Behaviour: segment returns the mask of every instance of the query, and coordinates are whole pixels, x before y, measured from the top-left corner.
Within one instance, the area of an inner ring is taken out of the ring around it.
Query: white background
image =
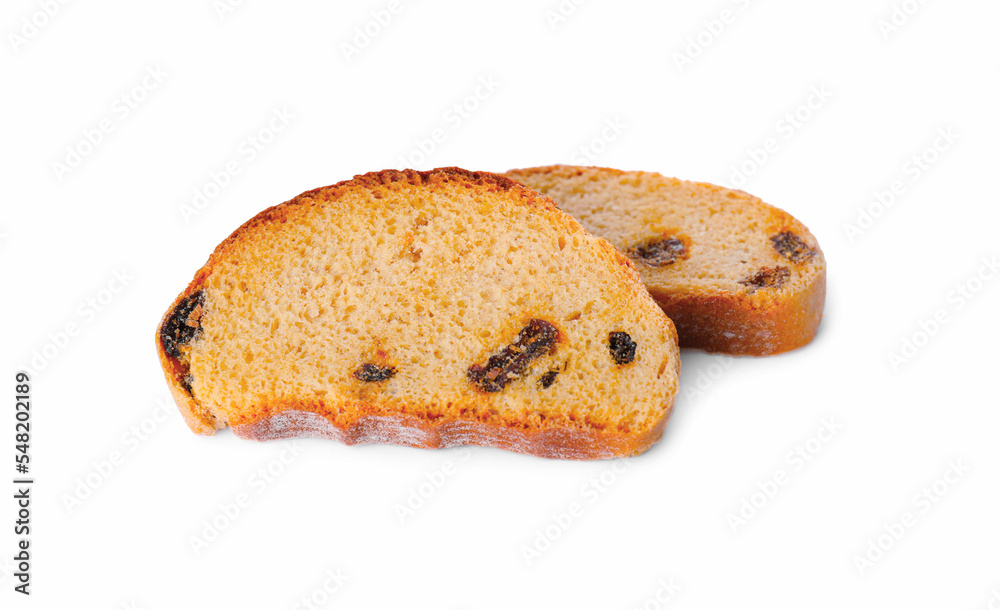
[[[246,1],[221,15],[212,1],[67,3],[47,17],[36,0],[7,0],[3,9],[0,258],[4,415],[0,438],[0,603],[3,607],[292,608],[310,596],[322,607],[841,608],[988,608],[1000,608],[1000,413],[997,395],[1000,281],[982,261],[999,255],[996,178],[1000,75],[996,2],[870,1],[563,2],[511,2],[401,1],[385,26],[388,0],[348,3]],[[218,243],[249,216],[304,191],[385,167],[455,166],[494,171],[561,162],[639,169],[739,186],[803,219],[820,241],[830,266],[826,314],[817,339],[806,348],[779,357],[730,359],[684,352],[681,392],[664,440],[645,455],[622,462],[558,462],[487,449],[433,451],[306,440],[295,446],[191,435],[169,401],[152,342],[158,318]],[[13,594],[13,418],[14,372],[34,368],[32,597]],[[224,527],[200,553],[191,546],[213,520]],[[524,555],[547,530],[554,541],[532,562]],[[222,510],[242,493],[250,500],[232,520]],[[397,509],[422,492],[422,506],[402,519]],[[274,112],[291,114],[278,133],[267,132]],[[897,540],[880,537],[903,519],[909,523]],[[251,159],[248,137],[268,140]],[[563,516],[576,502],[581,508],[568,526]],[[837,434],[814,437],[831,420]],[[266,482],[257,471],[281,472]]]

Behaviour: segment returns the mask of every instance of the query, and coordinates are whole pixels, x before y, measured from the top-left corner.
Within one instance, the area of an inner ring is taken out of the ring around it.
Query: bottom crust
[[[652,296],[676,326],[681,347],[731,355],[766,356],[786,352],[806,345],[813,339],[821,321],[825,302],[826,278],[824,272],[817,275],[809,286],[769,307],[756,309],[738,294],[729,293],[711,294],[690,293],[674,294],[665,291],[654,285],[648,287]]]
[[[453,420],[436,423],[405,415],[366,415],[343,427],[338,426],[323,416],[313,412],[291,409],[248,423],[231,426],[239,438],[263,441],[303,437],[318,437],[336,440],[348,445],[371,443],[398,445],[422,448],[444,448],[462,445],[488,446],[535,456],[554,459],[592,460],[632,456],[645,452],[662,437],[668,419],[672,411],[672,406],[660,421],[647,432],[639,434],[628,434],[560,428],[537,429],[527,431],[478,421]]]

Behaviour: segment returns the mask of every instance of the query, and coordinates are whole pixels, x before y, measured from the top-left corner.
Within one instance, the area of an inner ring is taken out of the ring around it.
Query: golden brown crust
[[[812,263],[818,271],[802,289],[787,292],[777,299],[762,291],[739,292],[720,290],[690,289],[686,290],[668,289],[656,282],[646,281],[647,289],[675,325],[680,338],[681,347],[737,355],[761,356],[781,353],[807,345],[815,335],[822,318],[826,286],[825,258],[815,238],[802,223],[783,210],[770,205],[745,192],[708,183],[688,183],[709,194],[745,202],[762,210],[762,232],[768,235],[783,231],[794,231],[813,244],[815,257]],[[562,179],[576,178],[587,173],[600,173],[623,178],[652,175],[675,188],[685,181],[644,172],[629,172],[611,168],[552,165],[510,170],[504,174],[515,180],[524,180],[531,175],[546,174]]]
[[[335,200],[351,190],[370,190],[402,183],[410,185],[455,183],[479,190],[502,192],[556,220],[570,232],[585,232],[577,223],[558,209],[552,200],[501,175],[450,168],[442,168],[425,172],[389,170],[365,174],[332,186],[315,189],[263,211],[247,221],[220,243],[189,285],[177,298],[164,316],[157,331],[157,350],[171,392],[189,427],[198,434],[211,434],[229,424],[240,437],[261,440],[299,436],[318,436],[340,440],[348,444],[375,442],[431,448],[465,444],[489,445],[538,456],[578,459],[596,459],[642,453],[660,438],[672,408],[673,395],[664,406],[662,418],[646,431],[588,429],[584,426],[551,421],[535,427],[480,414],[478,419],[426,418],[413,415],[413,404],[399,412],[400,404],[388,408],[374,403],[357,405],[357,417],[345,416],[345,410],[307,401],[257,405],[250,414],[225,416],[204,409],[185,387],[182,363],[170,356],[163,342],[162,331],[173,310],[186,297],[206,287],[217,267],[224,261],[238,257],[241,244],[253,240],[256,232],[268,230],[269,225],[293,221],[313,206]],[[602,259],[606,259],[612,272],[637,289],[632,297],[647,298],[633,263],[605,240],[597,240],[597,245]],[[672,338],[676,355],[677,336],[672,322],[662,317],[664,335]],[[675,376],[679,371],[679,359],[674,357]]]
[[[248,423],[233,425],[233,432],[241,438],[262,441],[301,437],[320,437],[339,441],[349,445],[371,443],[389,444],[431,449],[468,445],[488,446],[544,458],[586,460],[634,456],[646,451],[661,438],[672,410],[672,403],[663,418],[645,433],[636,434],[558,427],[522,429],[487,421],[452,419],[435,421],[401,414],[363,415],[349,422],[337,423],[312,411],[289,409],[270,414]]]
[[[217,419],[213,414],[199,405],[192,395],[184,386],[184,379],[186,374],[180,361],[169,355],[163,341],[163,330],[168,320],[181,301],[186,297],[197,291],[200,285],[201,272],[174,301],[162,317],[157,329],[155,339],[158,356],[170,391],[185,421],[191,430],[199,434],[208,435],[214,434],[216,430],[223,428],[227,425]]]
[[[217,246],[206,264],[199,272],[203,276],[210,275],[217,261],[228,254],[241,240],[249,236],[254,230],[274,222],[289,222],[297,213],[301,213],[318,202],[333,200],[349,190],[358,190],[401,183],[431,185],[435,184],[458,183],[468,187],[474,186],[489,191],[511,191],[522,200],[522,204],[534,207],[542,211],[558,211],[556,204],[550,199],[503,175],[486,172],[471,171],[456,167],[445,167],[426,171],[408,170],[385,170],[363,174],[327,187],[321,187],[307,191],[288,201],[265,209],[239,227]]]
[[[799,348],[809,343],[816,334],[822,315],[825,293],[825,275],[821,274],[815,277],[807,289],[793,293],[791,297],[761,308],[739,293],[714,293],[667,294],[650,287],[650,293],[675,324],[683,347],[736,355],[773,355]]]

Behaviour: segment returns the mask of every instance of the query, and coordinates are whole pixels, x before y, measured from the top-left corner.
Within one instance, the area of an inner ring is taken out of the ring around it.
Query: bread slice
[[[803,224],[790,215],[746,193],[705,183],[684,181],[648,172],[627,172],[604,168],[560,165],[508,171],[507,176],[553,198],[559,207],[579,220],[587,230],[610,241],[635,262],[650,293],[676,325],[682,346],[736,355],[770,355],[797,348],[811,341],[821,320],[825,296],[825,259],[816,240]]]
[[[165,314],[156,334],[157,349],[171,390],[191,429],[204,435],[229,425],[239,437],[262,440],[303,436],[329,437],[349,444],[375,442],[430,448],[466,444],[486,445],[545,457],[587,459],[632,455],[644,451],[661,437],[677,389],[679,360],[676,330],[645,290],[633,265],[606,241],[592,236],[548,199],[500,175],[445,168],[426,172],[386,170],[308,192],[259,214],[224,240]]]

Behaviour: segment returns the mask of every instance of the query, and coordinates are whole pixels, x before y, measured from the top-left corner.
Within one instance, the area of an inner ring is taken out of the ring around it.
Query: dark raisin
[[[760,288],[777,288],[783,285],[787,281],[790,276],[790,270],[786,267],[763,267],[754,274],[749,276],[745,279],[737,282],[747,287],[747,292],[751,294]]]
[[[556,378],[560,371],[553,369],[555,370],[550,370],[543,374],[539,379],[539,383],[543,389],[547,389],[555,382]]]
[[[353,372],[353,376],[357,379],[364,382],[381,382],[394,376],[396,372],[396,368],[389,366],[382,366],[369,363],[365,363]]]
[[[485,364],[473,364],[468,368],[467,377],[484,392],[499,392],[509,383],[520,376],[528,367],[531,361],[551,351],[559,332],[554,325],[544,320],[533,319],[520,332],[515,342],[489,358]]]
[[[628,333],[620,331],[609,332],[609,349],[613,359],[617,364],[622,365],[631,363],[634,359],[637,346]]]
[[[180,379],[180,384],[183,389],[189,394],[193,394],[192,386],[194,381],[193,376],[189,373]]]
[[[687,249],[684,243],[679,239],[671,237],[665,239],[654,241],[638,246],[633,249],[633,254],[640,259],[643,263],[653,266],[664,266],[672,264],[681,258],[687,257]]]
[[[816,254],[816,251],[808,246],[803,239],[793,233],[785,231],[772,236],[770,238],[776,251],[789,260],[796,263],[808,260]]]
[[[176,359],[182,358],[181,347],[191,342],[201,330],[200,318],[203,312],[204,298],[204,291],[197,291],[183,298],[177,305],[161,329],[161,340],[166,353]]]

